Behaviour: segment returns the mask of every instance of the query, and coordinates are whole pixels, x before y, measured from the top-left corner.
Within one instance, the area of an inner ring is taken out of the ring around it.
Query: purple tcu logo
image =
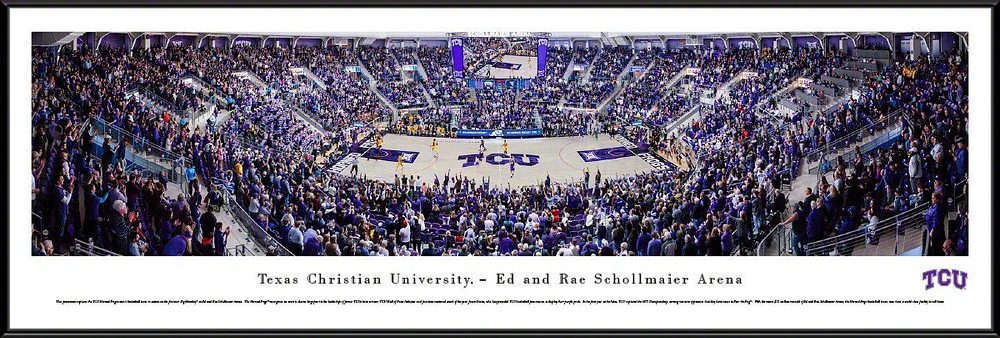
[[[577,151],[578,153],[585,162],[593,162],[635,156],[635,154],[624,147],[615,147],[611,148],[605,148],[601,149]]]
[[[478,154],[467,154],[458,156],[458,160],[460,161],[464,160],[463,167],[475,166],[478,160],[484,158],[486,163],[494,165],[504,165],[509,164],[512,159],[517,165],[528,166],[533,166],[539,163],[539,155],[523,154],[511,154],[509,155],[501,153],[492,153],[484,156],[477,153]]]
[[[922,279],[926,281],[925,290],[928,290],[935,287],[935,283],[941,286],[947,286],[952,285],[958,289],[965,289],[967,277],[967,273],[956,269],[932,269],[924,272],[922,275]]]
[[[402,150],[384,149],[379,150],[373,149],[369,149],[361,156],[365,158],[391,162],[397,162],[402,155],[402,162],[408,164],[413,163],[419,154],[419,152],[406,151]]]

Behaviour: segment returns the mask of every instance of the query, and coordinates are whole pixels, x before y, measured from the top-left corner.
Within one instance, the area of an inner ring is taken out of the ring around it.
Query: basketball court
[[[583,180],[584,169],[589,168],[592,178],[599,168],[604,179],[625,175],[662,170],[672,170],[676,166],[659,157],[640,151],[629,141],[604,134],[596,138],[592,136],[545,138],[507,139],[509,151],[505,155],[502,146],[504,140],[495,138],[484,139],[486,150],[480,158],[480,139],[438,139],[437,158],[431,148],[433,138],[390,134],[385,136],[381,151],[377,150],[373,141],[369,141],[356,153],[351,153],[328,170],[345,175],[351,175],[351,161],[356,157],[359,162],[359,175],[393,183],[395,175],[419,176],[423,182],[433,183],[435,173],[441,180],[450,169],[453,178],[458,172],[467,177],[490,180],[492,185],[510,185],[514,187],[539,184],[549,175],[554,183],[563,183]],[[510,162],[514,162],[514,175],[511,179]],[[402,169],[398,168],[399,157],[403,158]]]
[[[526,78],[533,78],[537,76],[537,57],[520,56],[512,55],[503,55],[497,61],[491,62],[476,72],[476,77],[497,79]]]

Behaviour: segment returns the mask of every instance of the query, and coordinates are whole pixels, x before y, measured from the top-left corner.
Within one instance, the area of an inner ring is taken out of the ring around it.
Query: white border
[[[843,328],[989,328],[991,316],[990,195],[991,114],[990,85],[991,18],[989,9],[956,8],[908,9],[862,9],[832,8],[802,9],[630,9],[610,8],[588,9],[217,9],[154,8],[150,9],[15,9],[10,9],[10,168],[11,176],[10,265],[10,323],[12,328],[171,328],[187,326],[202,328],[423,328],[446,327],[475,328]],[[28,256],[29,220],[28,212],[29,132],[30,31],[351,32],[527,31],[592,32],[898,31],[970,31],[971,152],[970,158],[972,231],[969,258],[907,258],[885,257],[821,258],[583,258],[555,260],[559,258],[396,258],[390,259],[282,258],[36,258]],[[743,276],[744,286],[631,287],[475,286],[465,290],[451,287],[324,287],[304,285],[263,287],[254,284],[257,271],[280,275],[313,271],[325,273],[375,271],[450,273],[488,277],[497,272],[537,273],[566,272],[574,274],[652,272],[692,275],[702,272]],[[370,307],[268,306],[224,307],[217,306],[151,307],[108,306],[78,307],[56,305],[52,299],[220,299],[313,299],[371,297],[394,299],[724,299],[728,298],[795,299],[942,299],[948,303],[940,306],[692,306],[473,306],[452,307],[420,306]],[[969,273],[967,290],[940,288],[924,292],[920,272],[933,268],[960,269]]]

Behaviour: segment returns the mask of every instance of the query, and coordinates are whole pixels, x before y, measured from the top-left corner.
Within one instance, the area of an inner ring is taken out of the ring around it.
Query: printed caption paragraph
[[[860,305],[894,305],[903,304],[916,305],[945,304],[940,300],[790,300],[763,300],[755,299],[733,300],[365,300],[351,299],[329,300],[247,300],[242,300],[56,300],[57,304],[66,305],[224,305],[341,305],[375,304],[396,305],[473,305],[484,304],[507,305],[532,305],[536,304],[557,305],[590,305],[613,304],[646,305],[730,305],[734,304],[755,305],[790,305],[794,304],[809,305],[841,305],[845,304]]]

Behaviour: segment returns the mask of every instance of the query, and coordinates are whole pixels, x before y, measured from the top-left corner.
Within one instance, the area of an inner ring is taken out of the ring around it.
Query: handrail
[[[75,242],[71,249],[72,252],[79,256],[121,256],[121,255],[110,250],[97,246],[90,242],[84,242],[79,239],[75,239]]]
[[[228,256],[246,256],[247,250],[246,244],[240,244],[235,247],[225,250],[225,255]]]
[[[841,148],[845,145],[853,143],[861,140],[868,136],[882,131],[884,129],[874,130],[882,123],[886,123],[886,127],[889,125],[901,115],[901,110],[898,110],[886,116],[885,121],[880,120],[874,121],[834,140],[810,152],[806,156],[807,162],[812,162],[818,160],[820,154],[825,153]]]
[[[186,78],[198,83],[198,84],[202,89],[198,90],[199,95],[200,95],[219,106],[225,105],[229,109],[229,104],[226,99],[226,93],[216,86],[206,81],[193,73],[189,71],[184,75],[179,77],[182,81]]]
[[[847,240],[866,236],[868,226],[864,225],[859,225],[858,229],[853,230],[846,233],[823,239],[810,243],[806,244],[806,252],[817,251],[824,248],[828,248],[840,242]],[[915,216],[919,216],[930,207],[930,203],[924,203],[890,218],[882,219],[876,225],[876,231],[890,227],[894,227],[898,219],[909,220]]]
[[[805,250],[807,255],[829,252],[837,247],[864,240],[868,236],[878,237],[892,229],[897,229],[897,236],[902,231],[915,225],[920,225],[924,219],[923,217],[932,204],[928,202],[893,216],[879,221],[876,225],[872,235],[869,234],[869,226],[861,224],[858,228],[849,232],[807,244]],[[951,202],[953,205],[957,200],[967,198],[964,193],[953,198]],[[956,187],[966,182],[964,180],[955,185]],[[905,251],[908,249],[899,249],[897,246],[896,251]]]
[[[858,156],[862,155],[853,150],[850,150],[846,152],[837,154],[823,154],[820,160],[813,166],[808,166],[807,173],[814,174],[820,171],[824,173],[832,170],[831,157],[835,155],[844,159],[848,168],[853,168],[854,164],[853,160]],[[896,137],[898,137],[902,131],[900,127],[889,130],[874,139],[864,143],[860,146],[865,153],[869,152],[877,148],[877,146],[867,149],[864,149],[870,145],[882,145]]]
[[[180,161],[187,167],[189,160],[184,156],[167,150],[162,147],[147,140],[143,137],[139,137],[132,133],[101,119],[88,119],[89,125],[94,127],[102,135],[109,135],[118,141],[127,140],[133,148],[145,153],[151,153],[164,159],[174,162]]]
[[[138,138],[133,134],[105,121],[98,118],[91,118],[80,125],[84,128],[94,128],[101,135],[107,135],[121,142],[128,144],[132,149],[127,151],[122,159],[156,173],[167,173],[168,181],[183,185],[187,183],[187,179],[183,172],[190,164],[187,158],[165,150],[157,145],[149,143],[144,138]],[[161,161],[166,162],[168,165],[163,165],[138,154],[140,152],[159,157]],[[85,150],[88,154],[91,150]]]
[[[195,81],[200,82],[198,83],[204,87],[207,87],[214,91],[215,94],[220,95],[225,92],[218,87],[206,81],[197,75],[189,71],[185,75],[181,76],[182,79],[186,77],[191,78]]]
[[[282,256],[295,256],[281,242],[270,234],[267,229],[262,228],[250,215],[243,207],[239,200],[229,192],[229,188],[221,184],[213,184],[219,192],[223,195],[224,207],[228,209],[234,217],[235,221],[243,223],[245,228],[251,233],[250,238],[259,246],[265,248],[274,248],[277,255]],[[273,221],[272,216],[267,214],[269,221]]]
[[[757,256],[763,256],[767,253],[764,252],[765,244],[770,243],[774,240],[772,237],[777,235],[777,241],[773,243],[778,244],[778,248],[776,251],[780,257],[785,254],[785,245],[788,244],[785,239],[790,229],[784,226],[778,225],[773,227],[757,246],[756,252]]]
[[[176,106],[172,103],[163,98],[142,85],[135,85],[135,89],[141,92],[143,95],[161,105],[165,110],[174,111],[178,110]]]

